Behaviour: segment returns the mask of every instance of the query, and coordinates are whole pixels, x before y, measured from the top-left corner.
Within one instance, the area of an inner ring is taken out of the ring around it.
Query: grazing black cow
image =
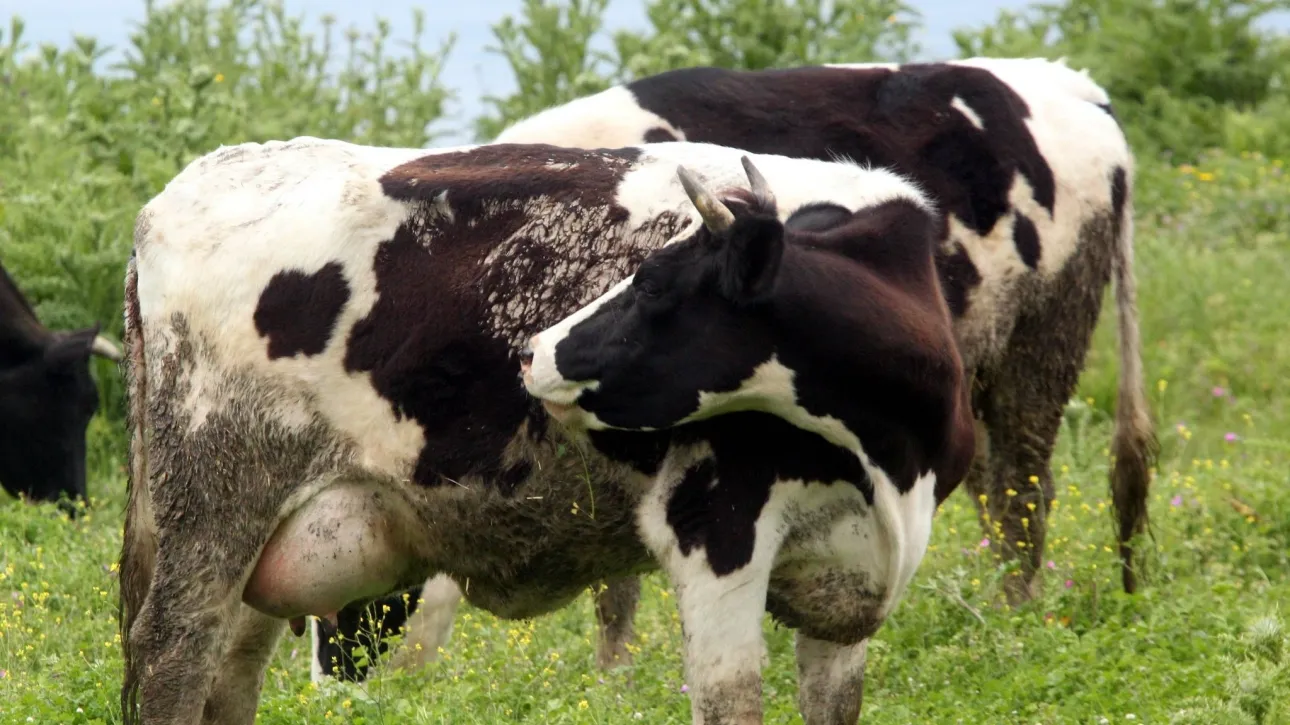
[[[89,372],[89,357],[94,354],[118,362],[122,354],[99,332],[99,326],[64,332],[51,331],[42,324],[4,267],[0,264],[0,485],[11,495],[34,501],[64,500],[67,512],[75,514],[74,502],[86,498],[86,429],[99,404],[98,390]]]
[[[1149,471],[1157,446],[1143,388],[1132,247],[1132,155],[1103,90],[1084,73],[1044,59],[975,58],[944,63],[853,64],[756,71],[690,68],[654,75],[541,112],[504,130],[496,142],[539,142],[579,148],[616,147],[655,141],[687,140],[800,158],[843,159],[895,170],[915,181],[945,213],[938,231],[937,265],[966,368],[974,380],[973,403],[980,424],[978,459],[966,483],[994,547],[1007,559],[1019,559],[1019,576],[1006,579],[1006,592],[1013,603],[1031,598],[1048,536],[1046,519],[1055,494],[1049,462],[1064,409],[1077,384],[1108,282],[1114,276],[1119,329],[1121,377],[1113,441],[1112,500],[1118,513],[1124,588],[1131,593],[1136,587],[1129,540],[1145,528]]]
[[[564,605],[595,583],[637,575],[657,567],[637,533],[637,509],[654,479],[565,439],[516,378],[519,352],[532,329],[555,323],[623,279],[652,249],[699,234],[700,221],[674,170],[682,161],[717,187],[745,186],[739,151],[705,144],[671,144],[593,151],[507,144],[443,150],[377,148],[304,138],[223,148],[193,162],[139,212],[125,285],[126,371],[131,430],[129,496],[120,566],[124,720],[159,725],[252,722],[267,661],[288,620],[302,631],[306,615],[330,618],[341,608],[413,586],[438,573],[448,574],[470,603],[504,617],[532,617]],[[883,193],[917,194],[890,172],[822,161],[755,156],[787,216],[807,204],[827,203],[858,211]],[[850,685],[821,670],[808,689],[825,693]],[[832,449],[808,435],[801,445],[829,456]],[[901,577],[913,558],[899,555]]]
[[[705,221],[705,233],[653,252],[631,276],[592,303],[533,338],[520,363],[526,388],[561,422],[588,435],[593,447],[655,477],[637,513],[643,537],[676,586],[686,648],[686,668],[695,722],[761,722],[762,610],[798,631],[799,705],[807,723],[856,723],[860,709],[866,642],[895,607],[927,550],[935,509],[965,476],[973,456],[973,429],[967,385],[932,255],[941,219],[915,187],[894,177],[866,183],[873,202],[858,208],[823,202],[798,208],[782,221],[769,185],[748,165],[754,203],[729,207],[681,171]]]

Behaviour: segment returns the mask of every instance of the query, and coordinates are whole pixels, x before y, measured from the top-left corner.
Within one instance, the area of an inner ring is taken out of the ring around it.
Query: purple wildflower
[[[681,694],[682,693],[687,693],[689,689],[687,684],[683,684],[680,689]]]
[[[1054,561],[1050,559],[1047,563],[1047,567],[1051,570],[1055,570],[1056,566]]]
[[[1227,432],[1224,437],[1225,441],[1230,443],[1235,442],[1241,438],[1234,432]]]
[[[990,544],[990,539],[987,537],[982,539],[978,546],[981,548],[987,548]]]
[[[1183,505],[1183,498],[1181,494],[1177,494],[1172,498],[1170,502],[1172,507],[1177,507]]]
[[[1064,585],[1065,583],[1065,589],[1066,587],[1068,589],[1072,587],[1074,583],[1072,579],[1066,579]]]
[[[1214,397],[1220,398],[1226,396],[1227,390],[1221,386],[1215,386],[1211,392]]]

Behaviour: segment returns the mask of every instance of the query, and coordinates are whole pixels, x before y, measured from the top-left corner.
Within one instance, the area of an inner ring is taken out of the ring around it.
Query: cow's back
[[[937,263],[968,363],[985,362],[998,355],[1010,336],[1012,321],[1065,267],[1093,223],[1117,210],[1116,190],[1131,184],[1133,158],[1103,90],[1084,73],[1045,59],[975,58],[943,63],[864,63],[747,71],[702,67],[661,73],[538,113],[504,131],[499,141],[556,143],[590,147],[675,139],[725,145],[757,153],[819,159],[845,158],[868,167],[889,168],[914,180],[945,214]]]

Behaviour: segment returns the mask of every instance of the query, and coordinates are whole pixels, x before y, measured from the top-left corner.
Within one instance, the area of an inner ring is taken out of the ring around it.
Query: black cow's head
[[[121,354],[98,333],[98,325],[75,331],[55,332],[43,327],[4,270],[0,267],[0,483],[9,494],[37,501],[52,501],[64,496],[73,501],[86,496],[86,428],[99,403],[98,391],[89,369],[89,356],[96,354],[118,362]]]

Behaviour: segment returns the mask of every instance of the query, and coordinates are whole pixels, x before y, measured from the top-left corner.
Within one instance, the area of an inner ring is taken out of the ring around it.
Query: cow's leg
[[[606,670],[632,663],[632,657],[627,645],[633,635],[633,625],[641,589],[640,577],[633,576],[606,581],[604,588],[597,588],[595,596],[596,614],[599,631],[597,653],[597,664],[599,668]]]
[[[437,659],[439,650],[447,645],[453,628],[455,615],[462,597],[461,591],[453,579],[444,573],[428,579],[420,590],[420,597],[408,603],[413,611],[408,618],[403,642],[391,657],[389,667],[397,669],[415,669]]]
[[[860,715],[866,659],[867,639],[853,645],[840,645],[809,637],[798,631],[795,643],[799,687],[798,702],[805,725],[856,725]]]
[[[638,522],[642,539],[668,575],[675,588],[684,642],[685,673],[690,690],[692,718],[695,725],[750,725],[762,723],[762,688],[761,669],[766,650],[761,625],[766,608],[770,578],[787,526],[784,520],[785,502],[772,494],[759,511],[744,508],[736,515],[724,515],[739,505],[732,501],[693,497],[694,488],[710,491],[717,485],[715,469],[707,458],[685,465],[678,453],[638,508]],[[686,480],[693,488],[676,486]],[[684,531],[685,544],[677,535]]]
[[[250,725],[255,709],[243,700],[255,699],[252,684],[261,682],[262,669],[246,667],[246,659],[274,634],[272,625],[242,613],[244,591],[263,549],[289,505],[289,498],[326,485],[322,479],[307,485],[289,483],[308,481],[307,468],[319,451],[318,437],[296,440],[274,428],[273,434],[244,434],[213,412],[205,426],[192,433],[183,428],[156,427],[149,460],[158,463],[144,482],[132,481],[132,486],[153,488],[145,506],[132,501],[129,517],[136,526],[146,521],[156,522],[157,535],[152,573],[140,606],[127,606],[125,646],[129,652],[123,702],[132,702],[137,688],[138,720],[127,710],[125,722],[149,725],[192,725],[203,721],[203,713],[211,713],[223,725]],[[247,648],[233,653],[243,659],[240,686],[215,687],[231,646]],[[130,561],[122,561],[122,571],[139,568],[129,552]]]
[[[990,373],[988,387],[980,399],[982,418],[988,430],[989,464],[988,512],[997,525],[998,543],[1005,560],[1019,562],[1019,571],[1005,579],[1005,591],[1011,604],[1027,601],[1035,595],[1035,579],[1043,559],[1047,535],[1047,517],[1055,495],[1050,461],[1066,403],[1074,393],[1099,314],[1102,296],[1110,274],[1109,245],[1087,240],[1063,270],[1054,286],[1064,292],[1043,303],[1032,306],[1018,319],[1008,348]]]
[[[1041,565],[1047,538],[1047,517],[1055,494],[1049,462],[1060,424],[1065,396],[1047,395],[1030,387],[1027,380],[1013,380],[1003,389],[993,390],[984,412],[990,431],[990,472],[987,509],[993,530],[991,537],[1005,562],[1017,562],[1019,568],[1004,579],[1005,591],[1009,604],[1016,605],[1029,600],[1035,595],[1035,577]]]
[[[693,722],[697,725],[750,725],[762,723],[762,691],[761,670],[765,649],[761,627],[771,567],[749,565],[723,576],[713,573],[701,549],[688,557],[674,556],[674,565],[666,567],[675,585],[685,647],[685,674],[690,687]]]
[[[250,569],[259,545],[238,537],[210,531],[200,534],[200,523],[189,530],[179,526],[164,532],[159,541],[155,571],[148,596],[129,630],[129,639],[137,669],[141,724],[148,725],[187,725],[204,722],[249,725],[253,720],[204,720],[204,711],[222,717],[232,717],[244,710],[238,703],[222,702],[207,698],[230,695],[227,690],[214,691],[214,683],[227,655],[241,607],[240,585]],[[266,525],[262,538],[269,536]]]
[[[265,670],[287,622],[263,614],[246,605],[241,605],[234,635],[216,679],[203,716],[203,722],[215,725],[249,723],[254,720]]]

